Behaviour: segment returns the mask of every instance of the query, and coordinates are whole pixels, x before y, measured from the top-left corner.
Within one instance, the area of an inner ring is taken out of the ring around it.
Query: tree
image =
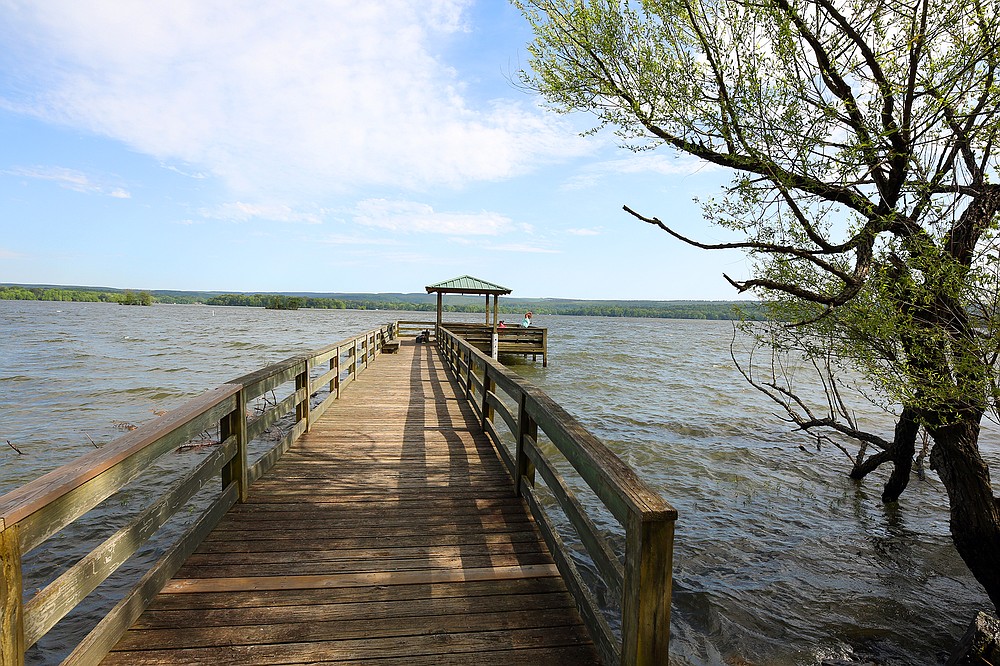
[[[998,6],[990,0],[514,0],[534,29],[529,71],[521,79],[559,111],[584,111],[596,115],[599,127],[613,127],[626,146],[638,151],[665,146],[732,170],[732,182],[717,199],[702,202],[706,220],[733,232],[733,243],[704,243],[679,233],[655,216],[625,210],[684,242],[704,249],[741,248],[754,262],[749,279],[725,278],[740,292],[755,292],[766,304],[770,322],[757,335],[778,352],[795,351],[832,380],[830,409],[814,415],[787,384],[747,376],[786,405],[797,427],[861,440],[859,463],[895,462],[905,488],[920,428],[931,438],[930,464],[941,479],[949,497],[951,534],[958,551],[996,606],[1000,608],[1000,509],[978,441],[983,416],[996,415],[1000,393],[997,362],[1000,351],[998,216],[1000,200],[995,149],[1000,111]],[[866,394],[896,414],[897,430],[891,438],[877,438],[843,417],[837,376],[848,370],[862,375]],[[879,451],[864,459],[866,446]]]
[[[141,291],[137,293],[130,290],[125,290],[123,294],[119,298],[119,303],[123,305],[133,305],[148,306],[152,305],[153,299],[151,292],[147,291]]]

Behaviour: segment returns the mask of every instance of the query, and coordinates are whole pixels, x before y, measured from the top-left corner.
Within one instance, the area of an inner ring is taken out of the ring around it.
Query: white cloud
[[[23,258],[26,256],[21,254],[4,248],[0,248],[0,259],[18,259]]]
[[[437,212],[429,205],[415,202],[378,199],[369,199],[360,202],[355,206],[354,221],[361,225],[406,233],[431,233],[458,236],[494,236],[513,230],[514,226],[510,219],[498,213],[486,211],[474,213]]]
[[[687,176],[719,169],[716,165],[690,156],[674,154],[668,147],[658,149],[662,152],[645,152],[632,154],[625,158],[594,163],[584,166],[581,171],[563,184],[562,190],[578,190],[595,186],[608,176],[650,173],[668,176]]]
[[[99,194],[115,198],[126,199],[130,198],[130,193],[123,188],[96,181],[90,176],[80,171],[59,167],[37,167],[18,167],[0,172],[7,175],[38,180],[51,181],[66,189],[83,193]]]
[[[585,228],[572,228],[566,230],[570,235],[583,236],[596,236],[602,233],[599,229]]]
[[[161,164],[162,167],[185,177],[197,180],[201,180],[208,177],[207,173],[194,171],[195,172],[190,172],[177,166],[169,164]]]
[[[396,246],[400,245],[400,241],[390,238],[378,238],[355,235],[344,235],[332,234],[316,239],[315,243],[338,246]]]
[[[710,163],[687,155],[677,155],[668,150],[659,153],[649,152],[638,153],[623,159],[605,162],[601,166],[605,171],[610,172],[627,174],[632,173],[657,173],[661,175],[689,175],[719,168]]]
[[[253,204],[244,202],[231,202],[211,208],[201,209],[199,212],[204,218],[236,222],[245,222],[256,219],[289,223],[295,223],[318,224],[322,222],[322,212],[309,212],[297,210],[286,204],[276,203]]]
[[[560,254],[562,251],[526,244],[504,244],[491,246],[489,249],[493,251],[498,251],[516,253],[530,253],[534,254],[538,253],[547,254]]]
[[[561,121],[528,103],[466,99],[460,67],[442,61],[437,51],[469,26],[466,0],[381,0],[377,2],[297,0],[281,3],[222,0],[175,0],[164,4],[135,0],[46,0],[12,0],[0,6],[0,37],[11,56],[5,59],[33,89],[26,97],[4,100],[4,106],[120,140],[139,151],[169,162],[178,161],[222,178],[239,193],[287,191],[325,192],[365,185],[422,186],[507,178],[544,161],[585,153],[589,146]]]

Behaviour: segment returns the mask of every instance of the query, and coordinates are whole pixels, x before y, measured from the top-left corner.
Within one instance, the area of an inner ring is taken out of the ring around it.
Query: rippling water
[[[517,363],[516,370],[544,389],[635,468],[679,510],[675,548],[675,582],[671,652],[678,664],[814,664],[823,658],[856,654],[898,664],[941,664],[977,610],[991,607],[955,552],[947,530],[947,498],[933,473],[923,482],[914,479],[896,509],[881,506],[879,478],[858,485],[846,478],[847,460],[836,450],[816,451],[788,432],[769,402],[746,385],[728,357],[733,328],[726,322],[542,317],[535,323],[549,328],[550,364]],[[116,305],[0,301],[0,436],[22,450],[0,450],[0,493],[6,492],[120,435],[124,423],[141,423],[207,389],[262,366],[414,313],[302,310],[294,312],[200,306],[121,307]],[[1000,470],[1000,440],[995,429],[983,429],[984,455]],[[867,414],[888,435],[892,424],[879,414]]]

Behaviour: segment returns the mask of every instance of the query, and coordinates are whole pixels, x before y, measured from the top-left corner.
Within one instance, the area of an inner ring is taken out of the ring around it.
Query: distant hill
[[[0,300],[121,301],[135,293],[151,295],[155,303],[199,303],[217,305],[264,307],[277,296],[298,299],[299,307],[337,309],[371,309],[435,311],[437,294],[415,293],[268,292],[243,292],[156,290],[125,290],[102,287],[45,285],[0,284]],[[584,300],[578,299],[501,297],[499,310],[506,314],[520,314],[528,310],[538,314],[557,315],[702,319],[738,319],[741,311],[744,317],[755,319],[760,317],[761,309],[757,302],[689,300],[662,301],[648,300]],[[446,310],[454,312],[483,312],[486,299],[480,296],[447,295],[442,299]]]

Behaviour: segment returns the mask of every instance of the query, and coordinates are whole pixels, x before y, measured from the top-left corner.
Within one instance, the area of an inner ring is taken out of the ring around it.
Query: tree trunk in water
[[[1000,613],[1000,501],[993,495],[988,468],[978,451],[979,417],[962,415],[957,423],[935,427],[929,431],[935,443],[930,455],[931,468],[938,473],[948,493],[950,502],[950,527],[953,540],[959,553],[977,580],[985,589],[996,609]]]
[[[916,439],[920,427],[916,419],[916,410],[905,406],[895,428],[892,453],[893,470],[883,489],[882,498],[883,503],[895,502],[906,488],[912,471]]]
[[[849,475],[852,479],[861,480],[885,463],[893,462],[893,469],[883,489],[882,501],[886,503],[895,502],[906,488],[912,471],[916,440],[920,425],[916,420],[916,409],[905,407],[902,412],[895,428],[894,438],[889,448],[856,463]]]

